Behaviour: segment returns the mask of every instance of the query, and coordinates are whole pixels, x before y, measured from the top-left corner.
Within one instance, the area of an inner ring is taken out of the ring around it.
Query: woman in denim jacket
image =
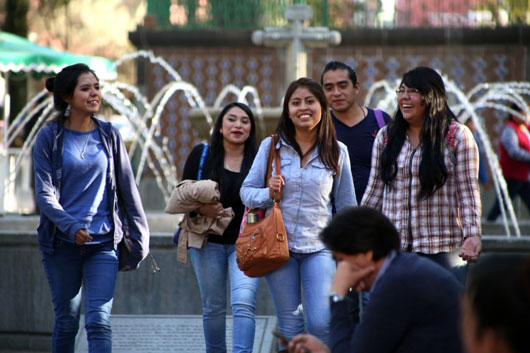
[[[118,131],[109,123],[98,120],[94,116],[100,106],[102,97],[98,80],[94,72],[83,63],[65,67],[57,76],[46,80],[46,88],[54,94],[54,105],[58,113],[55,120],[40,131],[34,149],[35,189],[37,203],[41,211],[41,220],[38,230],[39,246],[46,275],[50,286],[55,314],[55,322],[52,339],[52,352],[74,352],[75,338],[78,330],[83,286],[85,306],[85,324],[90,352],[111,352],[112,344],[110,317],[118,267],[117,245],[123,237],[122,224],[119,214],[119,203],[127,216],[129,229],[133,243],[126,269],[135,269],[148,254],[149,233],[146,219],[127,153]]]
[[[330,253],[317,237],[332,217],[332,203],[337,211],[347,206],[356,206],[356,201],[347,148],[337,140],[330,116],[328,104],[321,86],[309,78],[301,78],[290,84],[285,95],[283,109],[276,132],[280,138],[275,148],[280,150],[281,162],[281,174],[271,176],[268,188],[264,186],[268,154],[271,138],[267,138],[262,142],[257,155],[247,177],[243,183],[240,194],[243,203],[250,208],[270,208],[273,204],[272,198],[276,192],[282,191],[281,210],[287,232],[290,252],[290,260],[278,269],[267,274],[266,279],[275,303],[280,333],[289,338],[306,331],[328,343],[330,311],[328,297],[335,269],[335,264]],[[303,287],[304,297],[303,314],[301,308]],[[306,319],[304,328],[304,315]]]

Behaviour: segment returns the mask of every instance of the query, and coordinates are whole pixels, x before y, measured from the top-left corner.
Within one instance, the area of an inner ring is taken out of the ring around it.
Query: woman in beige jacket
[[[221,219],[227,216],[226,208],[231,207],[235,215],[221,235],[208,234],[207,243],[200,248],[190,248],[191,261],[199,283],[203,308],[203,326],[207,352],[226,352],[225,326],[227,301],[226,290],[228,275],[230,276],[231,306],[233,317],[233,352],[251,352],[253,347],[255,324],[255,300],[259,279],[246,277],[239,269],[236,263],[235,246],[244,210],[238,191],[252,164],[257,148],[254,116],[247,105],[237,102],[233,102],[224,107],[218,117],[214,128],[202,171],[202,179],[209,179],[217,182],[219,186],[220,198],[218,202],[203,203],[193,212],[189,213],[187,217],[210,217],[216,219]],[[183,179],[198,180],[200,160],[205,146],[201,144],[194,147],[187,160],[184,168]]]

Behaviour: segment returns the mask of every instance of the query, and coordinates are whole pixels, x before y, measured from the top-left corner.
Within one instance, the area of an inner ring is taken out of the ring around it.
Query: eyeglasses
[[[419,90],[414,88],[400,88],[395,91],[398,96],[411,95],[417,94],[421,94]]]

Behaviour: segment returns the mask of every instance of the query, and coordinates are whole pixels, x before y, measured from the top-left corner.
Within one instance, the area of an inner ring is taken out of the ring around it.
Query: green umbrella
[[[57,50],[35,44],[24,38],[7,32],[0,32],[0,72],[19,72],[50,73],[57,73],[65,66],[77,63],[85,63],[95,71],[100,78],[105,79],[115,79],[117,75],[116,69],[113,62],[106,58],[94,56],[85,56]]]

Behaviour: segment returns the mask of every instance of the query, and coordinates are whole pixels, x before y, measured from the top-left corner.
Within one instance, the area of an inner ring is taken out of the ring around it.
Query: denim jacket
[[[59,202],[60,198],[62,177],[62,161],[64,150],[64,130],[61,124],[52,122],[40,131],[35,144],[33,155],[34,161],[36,202],[41,211],[40,222],[38,229],[39,248],[42,252],[52,254],[56,237],[74,244],[75,234],[79,229],[84,228],[84,225],[66,212]],[[122,212],[127,216],[128,226],[133,244],[129,261],[130,268],[136,268],[138,263],[146,257],[149,251],[149,233],[147,221],[143,208],[126,149],[118,130],[109,123],[93,118],[108,156],[107,185],[109,196],[109,209],[113,210],[114,246],[116,247],[123,237],[122,222]]]
[[[337,212],[345,207],[357,205],[354,189],[347,147],[339,141],[340,152],[339,165],[340,175],[336,175],[334,171],[326,167],[318,156],[318,150],[314,149],[309,160],[303,168],[300,167],[300,157],[293,147],[287,144],[284,140],[280,140],[275,149],[280,149],[281,165],[281,172],[285,181],[282,192],[281,210],[288,237],[290,251],[301,253],[310,253],[322,250],[325,246],[319,239],[319,234],[332,217],[332,196]],[[264,187],[267,164],[267,160],[271,138],[267,137],[261,144],[252,166],[242,185],[240,192],[241,199],[245,205],[251,208],[271,208],[272,204],[268,188]]]

